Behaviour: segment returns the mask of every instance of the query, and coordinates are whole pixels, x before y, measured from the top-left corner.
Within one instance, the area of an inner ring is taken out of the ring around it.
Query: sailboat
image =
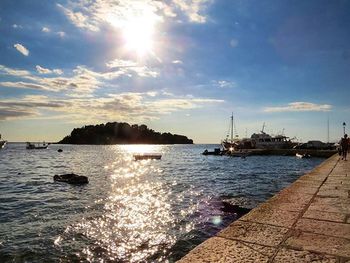
[[[230,118],[230,125],[228,133],[225,140],[222,141],[221,144],[223,148],[224,151],[233,151],[236,149],[240,142],[239,136],[238,136],[235,125],[233,116],[233,112]]]

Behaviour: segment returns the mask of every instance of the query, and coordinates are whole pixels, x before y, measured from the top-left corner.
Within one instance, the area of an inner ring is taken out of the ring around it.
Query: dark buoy
[[[55,180],[53,181],[64,182],[71,184],[87,184],[88,182],[88,177],[84,176],[80,176],[72,173],[72,174],[55,175],[53,178]]]
[[[58,149],[58,152],[63,152],[63,150],[62,149]]]

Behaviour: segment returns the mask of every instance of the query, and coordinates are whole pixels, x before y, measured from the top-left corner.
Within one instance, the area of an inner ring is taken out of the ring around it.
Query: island
[[[120,123],[116,122],[109,122],[105,124],[91,125],[75,128],[70,134],[57,143],[60,144],[85,144],[100,145],[123,144],[193,144],[193,140],[183,135],[172,134],[167,132],[163,133],[157,132],[148,128],[145,124],[139,125],[135,124],[131,125],[124,122]]]

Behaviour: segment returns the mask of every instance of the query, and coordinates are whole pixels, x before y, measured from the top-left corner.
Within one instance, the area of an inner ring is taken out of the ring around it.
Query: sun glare
[[[136,51],[139,56],[143,56],[147,54],[152,52],[153,46],[154,25],[153,21],[146,19],[146,17],[138,17],[140,18],[135,18],[131,20],[126,23],[123,29],[123,34],[125,41],[126,49],[132,51]]]
[[[122,16],[112,12],[109,14],[107,19],[111,24],[117,28],[121,29],[122,36],[124,40],[124,45],[125,50],[131,52],[135,52],[139,56],[143,56],[154,53],[154,40],[157,22],[161,21],[161,17],[156,14],[154,8],[150,5],[146,3],[140,2],[134,2],[134,4],[130,5],[127,10]]]

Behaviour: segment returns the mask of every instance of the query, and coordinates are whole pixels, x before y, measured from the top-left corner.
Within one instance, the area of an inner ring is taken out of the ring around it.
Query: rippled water
[[[106,262],[172,262],[180,258],[200,242],[213,235],[236,219],[239,215],[222,210],[222,199],[228,199],[233,203],[245,207],[252,207],[265,200],[306,172],[322,162],[322,158],[300,159],[283,156],[252,156],[245,159],[215,156],[204,156],[200,154],[205,148],[212,149],[214,145],[197,145],[157,146],[153,145],[109,146],[92,146],[52,145],[46,150],[25,150],[24,144],[9,144],[5,150],[0,151],[0,262],[77,261]],[[90,184],[82,186],[75,186],[53,181],[53,175],[71,172],[88,176]],[[153,152],[162,153],[162,160],[133,161],[133,152]],[[59,148],[63,149],[62,153],[56,152]]]

